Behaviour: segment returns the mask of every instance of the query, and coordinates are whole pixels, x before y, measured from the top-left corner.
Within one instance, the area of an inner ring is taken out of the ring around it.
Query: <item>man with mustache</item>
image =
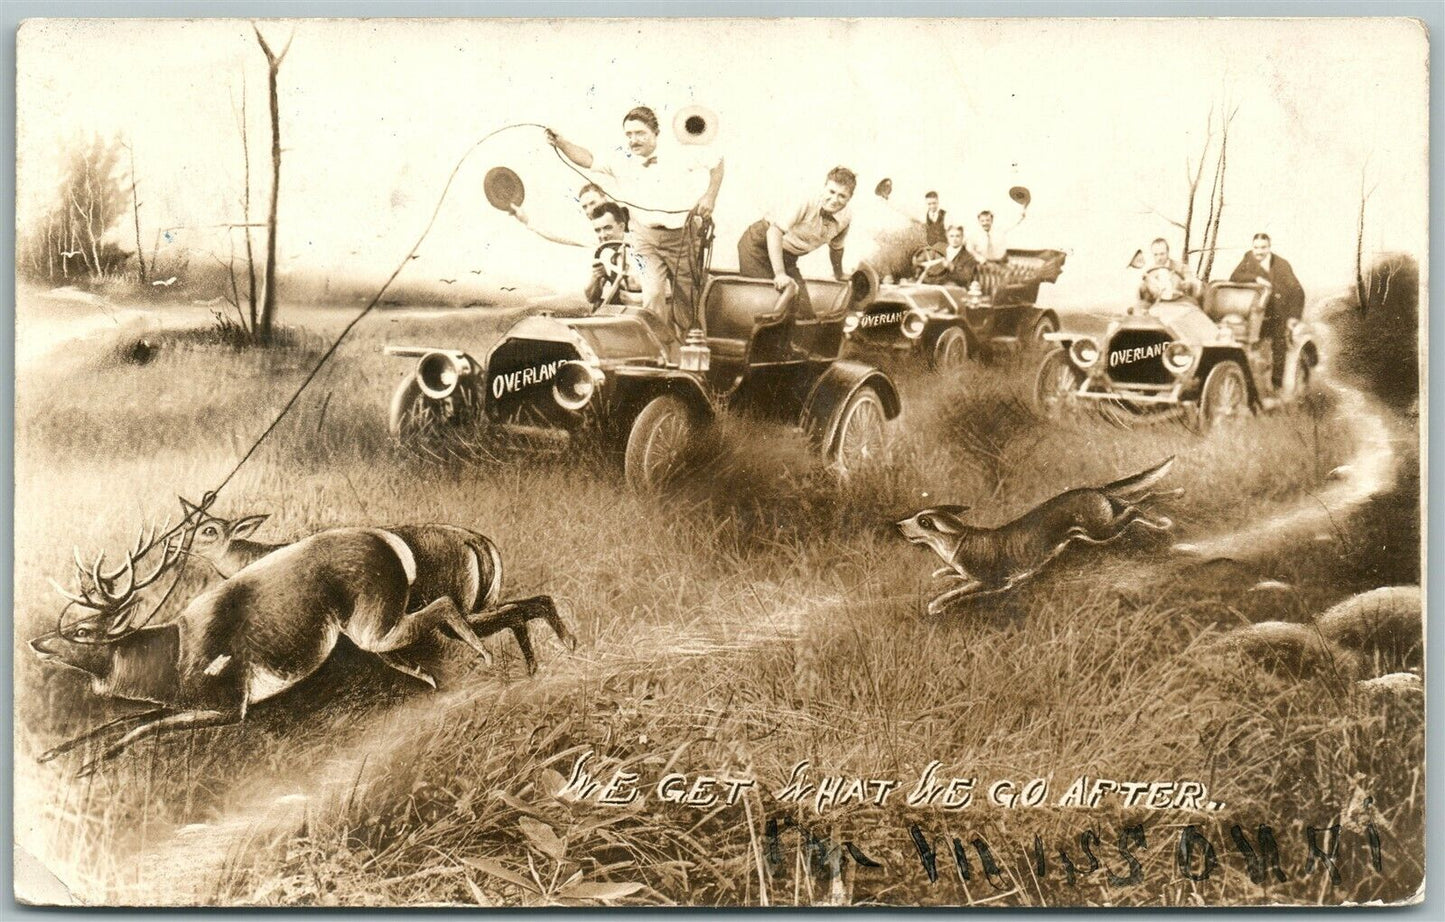
[[[660,327],[676,342],[695,324],[696,297],[704,281],[699,264],[700,223],[711,216],[725,171],[720,157],[706,162],[691,161],[682,150],[658,149],[659,123],[654,111],[641,105],[630,110],[621,120],[627,148],[602,158],[594,158],[592,152],[548,129],[547,139],[572,163],[595,172],[614,201],[629,207],[633,253],[640,264],[643,307],[661,320]],[[667,285],[672,284],[672,304],[668,304]],[[707,172],[705,187],[700,173]]]

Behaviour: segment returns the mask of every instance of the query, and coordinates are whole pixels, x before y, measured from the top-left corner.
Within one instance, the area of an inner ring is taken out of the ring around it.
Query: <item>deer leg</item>
[[[405,648],[427,635],[440,632],[443,625],[447,626],[486,663],[491,664],[490,654],[451,598],[443,595],[416,612],[402,615],[390,628],[378,636],[364,630],[347,632],[347,636],[360,647],[374,653],[390,652]],[[362,620],[354,616],[350,628]]]
[[[534,675],[538,669],[530,638],[527,619],[523,618],[516,623],[512,624],[510,629],[513,633],[522,654],[528,675]]]
[[[100,764],[113,758],[134,743],[170,730],[199,728],[237,723],[241,718],[241,712],[239,708],[227,711],[205,710],[185,711],[164,716],[132,729],[119,740],[109,746],[96,758],[84,764],[78,774],[83,777],[93,774]]]
[[[36,761],[44,763],[50,761],[76,748],[82,744],[98,737],[118,727],[135,722],[150,719],[167,713],[173,709],[166,707],[161,707],[117,718],[83,733],[41,754]]]
[[[540,618],[546,621],[561,642],[570,649],[575,649],[577,641],[561,618],[551,597],[546,595],[505,602],[488,611],[475,613],[469,618],[469,622],[483,637],[511,627],[520,615],[523,622]]]
[[[377,656],[384,664],[402,674],[422,682],[430,686],[433,690],[437,689],[436,679],[426,671],[418,667],[406,663],[391,653],[378,651]]]
[[[963,585],[947,591],[933,598],[927,605],[927,611],[929,615],[937,615],[950,605],[961,600],[985,591],[986,586],[983,582],[971,579]]]

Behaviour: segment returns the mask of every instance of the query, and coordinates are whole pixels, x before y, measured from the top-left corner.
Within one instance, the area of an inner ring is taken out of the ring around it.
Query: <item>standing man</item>
[[[1272,254],[1272,242],[1269,235],[1261,232],[1253,235],[1251,251],[1245,254],[1231,276],[1231,282],[1260,283],[1270,285],[1272,289],[1266,308],[1262,334],[1270,337],[1272,345],[1272,379],[1276,388],[1281,387],[1287,350],[1288,321],[1302,318],[1305,294],[1290,265],[1286,260]]]
[[[680,150],[658,150],[659,122],[652,109],[640,106],[629,111],[622,120],[627,149],[599,159],[587,149],[565,139],[549,129],[546,138],[570,161],[611,181],[604,184],[614,200],[629,207],[633,252],[640,264],[643,306],[657,317],[670,337],[680,341],[686,330],[694,324],[696,295],[704,280],[698,274],[697,260],[701,241],[689,220],[711,217],[725,170],[720,158],[709,164],[690,163]],[[674,298],[669,309],[666,284],[671,280]],[[708,175],[705,188],[699,173],[705,168]]]
[[[1021,211],[1019,219],[1007,229],[999,229],[994,227],[994,213],[988,209],[978,213],[978,226],[968,240],[967,245],[970,252],[979,263],[1001,263],[1006,260],[1008,247],[1007,236],[1026,218],[1026,206]]]
[[[948,236],[946,230],[946,212],[939,207],[939,199],[937,191],[930,191],[925,194],[925,210],[923,222],[926,236],[926,245],[931,246],[944,247],[947,243]]]
[[[841,165],[828,173],[821,193],[794,205],[778,209],[748,227],[738,242],[739,273],[745,276],[757,278],[772,278],[775,288],[782,292],[790,281],[797,282],[796,313],[799,318],[812,319],[813,312],[806,285],[797,264],[798,258],[828,244],[835,279],[843,280],[842,255],[851,218],[847,206],[856,188],[856,174]]]

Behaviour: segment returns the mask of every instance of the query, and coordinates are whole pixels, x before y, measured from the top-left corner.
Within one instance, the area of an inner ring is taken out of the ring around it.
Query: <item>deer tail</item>
[[[1101,492],[1112,497],[1128,497],[1138,493],[1152,486],[1160,480],[1167,474],[1175,460],[1173,455],[1156,465],[1139,473],[1108,484],[1100,488]]]

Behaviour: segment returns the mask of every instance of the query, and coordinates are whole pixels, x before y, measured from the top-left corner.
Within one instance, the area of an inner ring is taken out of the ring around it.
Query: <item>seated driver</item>
[[[594,310],[603,305],[618,304],[637,305],[641,303],[641,289],[636,260],[627,242],[628,218],[626,209],[614,202],[606,201],[594,208],[590,214],[593,229],[597,236],[598,246],[593,260],[591,277],[584,293]]]
[[[1151,262],[1145,269],[1139,288],[1139,297],[1147,305],[1160,301],[1171,301],[1186,297],[1198,300],[1202,291],[1202,284],[1185,263],[1171,258],[1168,242],[1163,238],[1156,238],[1151,245]]]
[[[978,262],[966,247],[964,227],[954,223],[946,229],[946,246],[928,248],[922,255],[932,254],[932,258],[914,259],[921,270],[919,281],[923,283],[955,286],[967,288],[974,282],[978,271]]]

